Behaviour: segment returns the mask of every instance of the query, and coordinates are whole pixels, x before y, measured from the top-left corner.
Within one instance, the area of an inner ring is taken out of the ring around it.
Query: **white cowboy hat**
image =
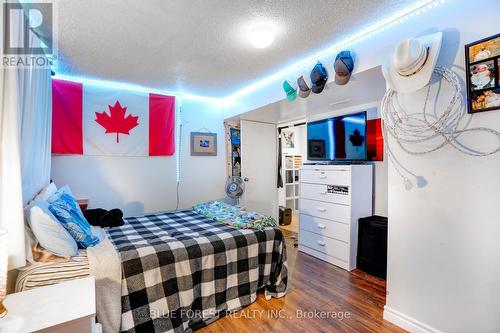
[[[441,45],[442,37],[442,32],[438,32],[433,34],[423,36],[405,41],[396,46],[394,54],[388,58],[382,66],[382,70],[384,77],[391,88],[397,92],[406,93],[413,92],[422,88],[428,84],[436,64]]]

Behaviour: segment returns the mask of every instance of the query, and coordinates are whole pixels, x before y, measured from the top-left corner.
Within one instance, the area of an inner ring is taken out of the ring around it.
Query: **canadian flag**
[[[174,136],[175,108],[175,97],[110,88],[106,88],[61,80],[52,79],[52,108],[53,112],[52,127],[52,154],[74,154],[124,156],[166,156],[173,155],[175,150]]]

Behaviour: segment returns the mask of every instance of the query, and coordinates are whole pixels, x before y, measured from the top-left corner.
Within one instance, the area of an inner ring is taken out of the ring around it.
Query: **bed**
[[[89,273],[96,276],[97,316],[105,329],[112,331],[118,324],[122,332],[185,332],[204,326],[232,311],[239,310],[256,300],[258,290],[263,290],[267,299],[284,296],[287,288],[287,269],[285,239],[279,227],[267,227],[260,230],[250,229],[239,229],[215,221],[192,210],[183,210],[125,219],[124,226],[105,230],[105,240],[102,245],[87,249]],[[109,276],[112,265],[120,266],[121,278],[118,284],[120,297],[117,301],[117,287],[107,288],[116,277]],[[31,288],[35,284],[28,274],[20,274],[23,284]],[[108,252],[114,252],[119,264],[114,264],[112,259]],[[120,313],[119,324],[111,319]],[[45,269],[51,269],[46,265],[40,265]]]

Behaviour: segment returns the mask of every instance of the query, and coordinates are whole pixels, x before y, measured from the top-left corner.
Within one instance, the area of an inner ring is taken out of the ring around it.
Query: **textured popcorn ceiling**
[[[129,82],[150,87],[216,97],[226,96],[267,75],[344,38],[347,34],[356,32],[379,20],[391,15],[414,1],[400,0],[293,0],[272,1],[268,0],[89,0],[57,0],[58,15],[59,55],[56,71],[61,74]],[[267,49],[257,49],[251,46],[246,36],[251,28],[262,23],[271,27],[276,31],[275,42]]]

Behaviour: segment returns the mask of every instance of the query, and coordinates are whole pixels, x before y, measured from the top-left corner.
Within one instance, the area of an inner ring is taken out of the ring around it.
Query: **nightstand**
[[[95,283],[94,276],[78,279],[7,295],[3,303],[9,312],[0,321],[0,332],[26,332],[61,333],[65,332],[80,333],[101,333],[101,325],[95,323]]]

